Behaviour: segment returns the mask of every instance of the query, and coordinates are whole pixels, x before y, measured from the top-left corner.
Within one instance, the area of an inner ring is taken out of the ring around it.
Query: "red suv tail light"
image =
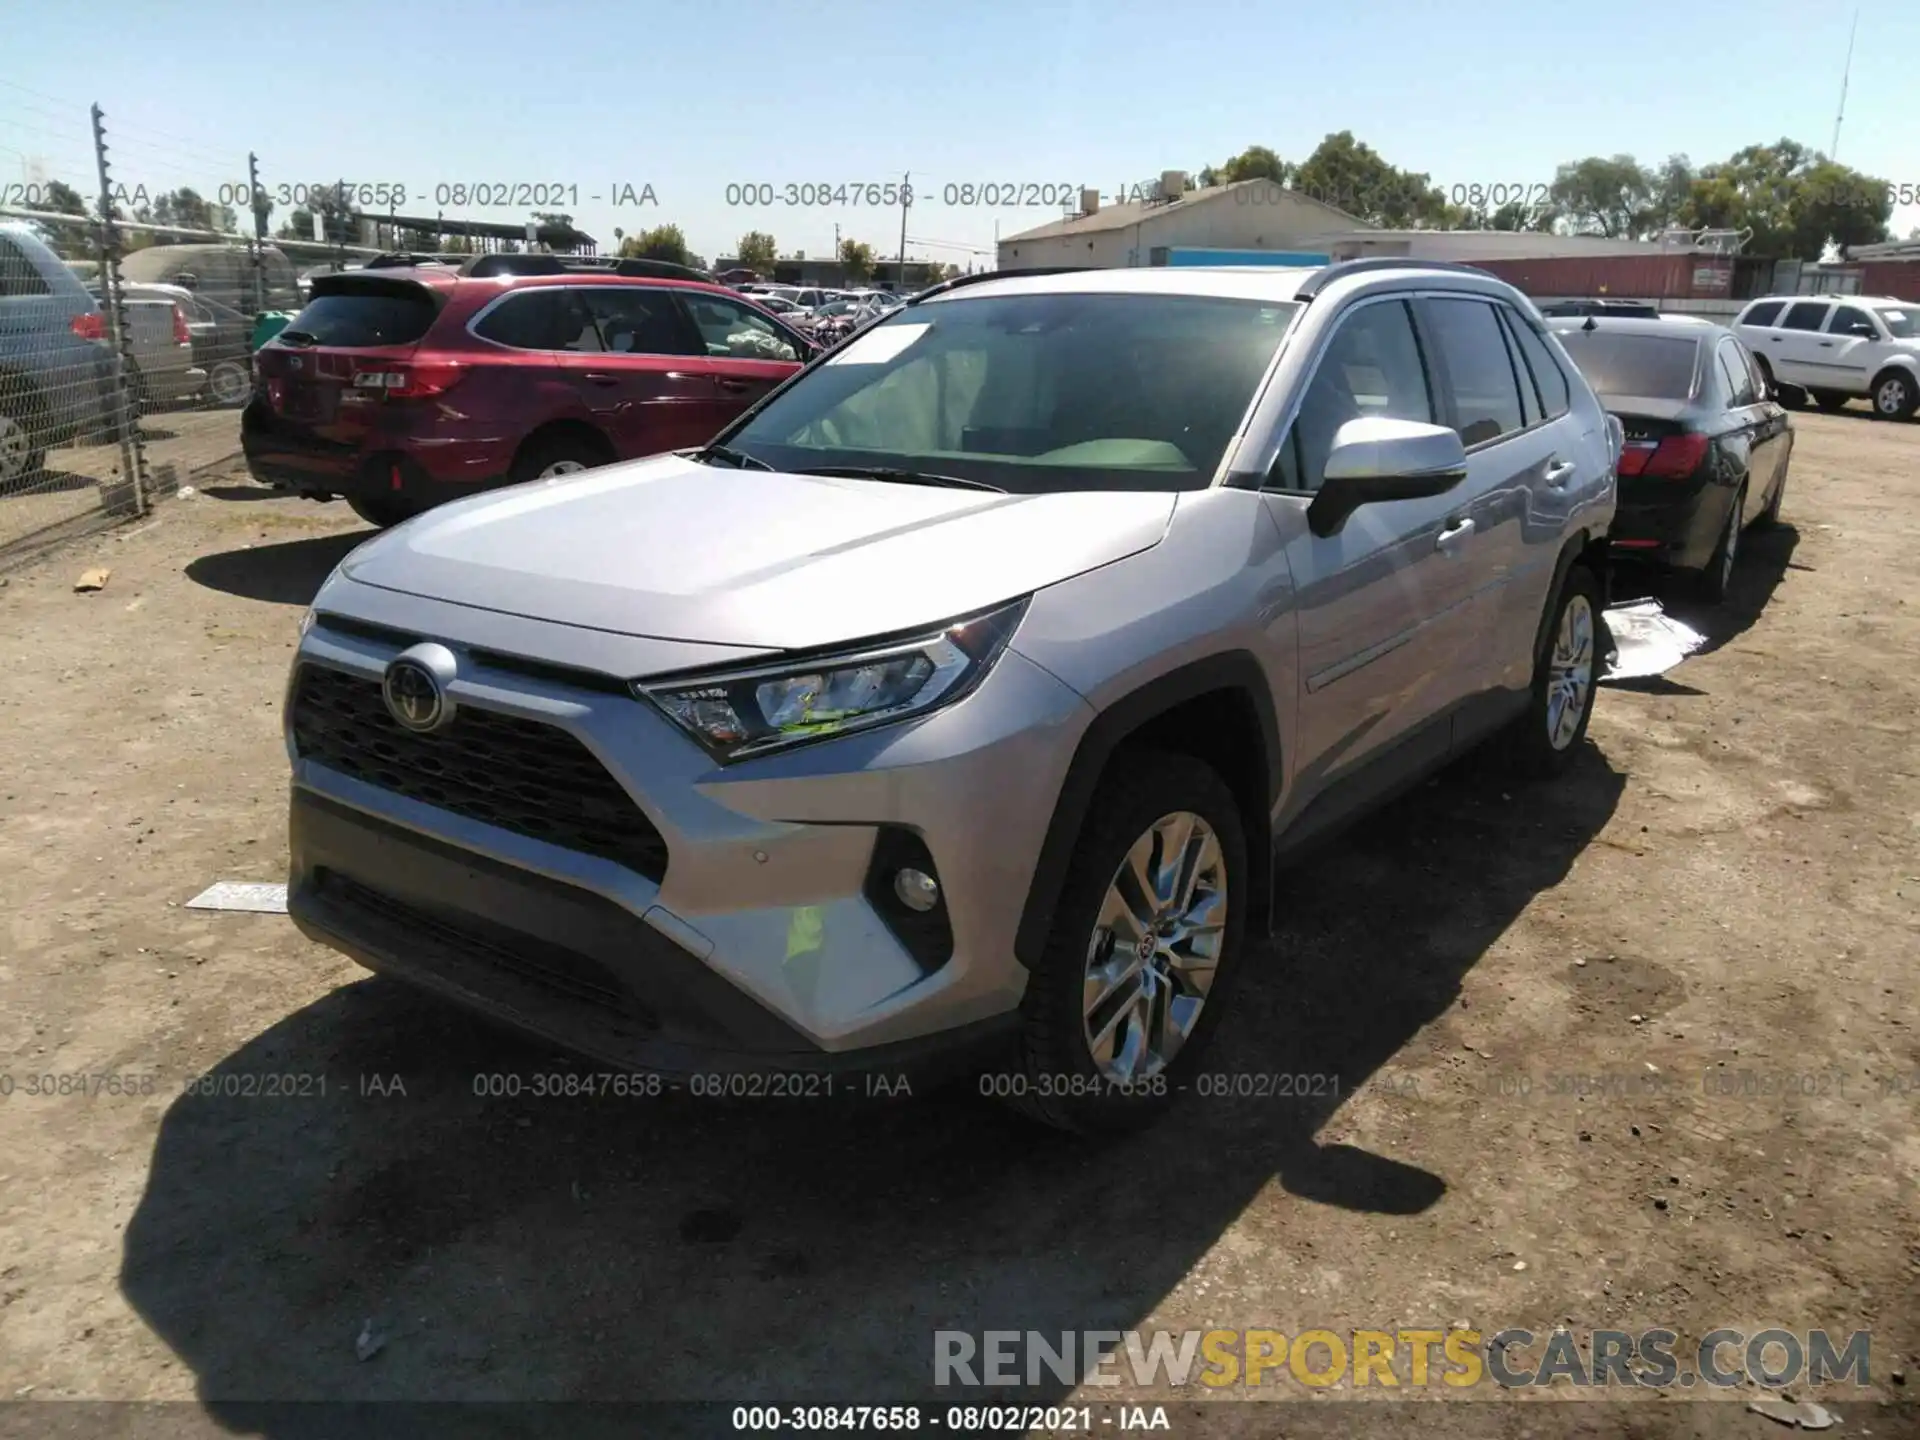
[[[190,344],[192,339],[184,311],[180,305],[176,303],[173,308],[173,336],[176,344]]]
[[[464,364],[442,362],[405,363],[394,362],[377,371],[355,371],[352,387],[357,391],[382,394],[389,399],[431,398],[446,393],[467,373]]]
[[[98,312],[89,312],[73,316],[69,325],[73,334],[79,338],[92,341],[103,341],[108,338],[105,320]]]
[[[1628,443],[1620,458],[1618,473],[1621,477],[1642,476],[1651,478],[1684,479],[1695,473],[1706,458],[1711,442],[1705,434],[1682,434],[1662,439],[1655,445],[1645,441]]]

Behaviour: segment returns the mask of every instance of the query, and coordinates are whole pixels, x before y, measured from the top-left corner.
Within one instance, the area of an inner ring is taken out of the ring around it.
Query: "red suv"
[[[242,417],[242,441],[251,475],[269,485],[322,498],[342,497],[369,523],[386,527],[435,504],[493,485],[521,482],[705,443],[734,417],[799,368],[819,347],[738,294],[716,285],[658,277],[657,269],[563,264],[547,256],[548,273],[500,275],[435,266],[362,270],[315,278],[309,306],[256,355],[256,389]]]

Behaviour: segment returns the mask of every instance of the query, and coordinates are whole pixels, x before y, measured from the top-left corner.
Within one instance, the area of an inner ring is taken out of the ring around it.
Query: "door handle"
[[[613,386],[619,383],[618,377],[612,374],[604,372],[590,372],[585,374],[584,378],[593,383],[605,386]]]
[[[1444,552],[1451,552],[1471,536],[1475,528],[1474,520],[1463,518],[1453,522],[1437,536],[1435,549]]]
[[[747,381],[723,377],[716,377],[719,388],[730,393],[741,393],[747,391],[750,387]]]
[[[1549,489],[1562,489],[1577,470],[1577,463],[1570,461],[1557,461],[1550,464],[1545,473],[1544,482]]]
[[[1832,348],[1833,342],[1831,341],[1824,341],[1819,342],[1820,348]]]
[[[1775,336],[1768,336],[1769,343],[1780,343],[1781,337]]]

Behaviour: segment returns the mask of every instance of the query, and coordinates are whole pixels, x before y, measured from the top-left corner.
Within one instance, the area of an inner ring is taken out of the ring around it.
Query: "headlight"
[[[309,606],[302,616],[299,626],[298,637],[304,639],[316,622],[317,614],[313,606]]]
[[[917,637],[875,642],[837,653],[749,669],[671,677],[634,683],[635,692],[654,703],[717,759],[726,762],[827,739],[918,716],[959,700],[982,680],[1014,632],[1027,604],[1025,598],[994,610],[958,619]]]

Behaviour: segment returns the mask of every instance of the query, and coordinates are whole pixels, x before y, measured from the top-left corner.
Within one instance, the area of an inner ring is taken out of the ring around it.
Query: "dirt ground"
[[[1920,941],[1920,426],[1803,413],[1782,529],[1751,537],[1733,603],[1705,614],[1669,599],[1711,642],[1663,681],[1602,692],[1584,761],[1561,785],[1519,790],[1468,760],[1288,880],[1284,934],[1263,952],[1219,1038],[1217,1073],[1335,1075],[1337,1096],[1184,1100],[1158,1129],[1122,1142],[1064,1142],[965,1092],[894,1101],[510,1100],[475,1096],[476,1073],[548,1073],[564,1061],[379,979],[298,937],[284,917],[185,910],[211,881],[284,879],[285,761],[277,712],[302,606],[362,532],[344,508],[278,499],[233,480],[15,570],[0,589],[0,1069],[0,1399],[20,1433],[109,1433],[105,1415],[44,1400],[167,1400],[166,1433],[299,1432],[247,1403],[294,1400],[895,1399],[930,1395],[933,1330],[1230,1328],[1673,1327],[1687,1344],[1713,1328],[1872,1331],[1872,1402],[1920,1385],[1920,1058],[1912,998]],[[1363,1433],[1546,1435],[1537,1399],[1376,1406]],[[1678,1390],[1590,1433],[1769,1435],[1776,1427],[1737,1403],[1682,1403]],[[1235,1408],[1236,1434],[1340,1433],[1317,1419],[1368,1397],[1340,1391],[1313,1405],[1288,1381]],[[1912,1412],[1860,1410],[1840,1433],[1914,1434]],[[84,1094],[28,1094],[43,1075],[115,1077]],[[295,1096],[222,1094],[262,1076],[298,1076]],[[354,1342],[370,1317],[388,1340],[364,1363]],[[91,565],[113,570],[100,594],[71,589]]]

